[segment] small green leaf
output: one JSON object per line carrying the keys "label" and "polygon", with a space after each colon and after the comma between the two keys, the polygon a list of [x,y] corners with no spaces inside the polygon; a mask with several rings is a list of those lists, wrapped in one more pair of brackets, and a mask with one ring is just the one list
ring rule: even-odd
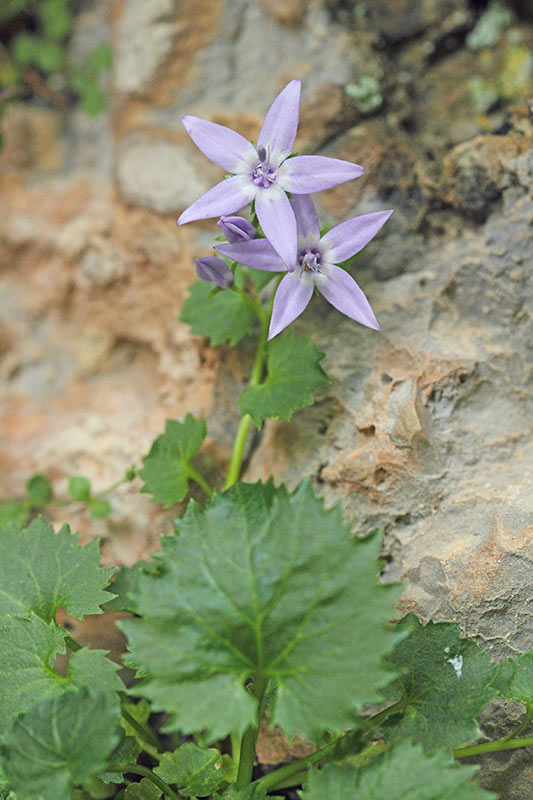
{"label": "small green leaf", "polygon": [[68,491],[73,498],[78,501],[86,501],[90,499],[91,495],[91,485],[88,479],[83,476],[74,476],[69,479]]}
{"label": "small green leaf", "polygon": [[100,550],[96,540],[80,548],[77,535],[71,533],[68,526],[63,526],[57,534],[51,525],[41,518],[37,518],[24,530],[17,527],[0,528],[0,615],[25,615],[32,611],[48,622],[53,620],[59,607],[64,605],[66,612],[79,619],[85,615],[101,613],[100,605],[111,599],[110,594],[103,589],[109,582],[115,568],[100,568]]}
{"label": "small green leaf", "polygon": [[429,756],[424,754],[421,748],[404,741],[370,764],[358,769],[350,765],[326,764],[322,769],[312,768],[309,773],[305,789],[300,795],[301,800],[368,800],[452,800],[497,800],[497,796],[479,787],[473,780],[477,767],[459,764],[446,752],[440,751]]}
{"label": "small green leaf", "polygon": [[189,287],[190,294],[183,307],[179,317],[180,321],[190,324],[192,333],[210,338],[212,347],[227,342],[232,346],[239,342],[244,336],[252,331],[257,315],[244,299],[242,294],[235,292],[230,289],[223,290],[210,297],[212,286],[206,282],[200,281]]}
{"label": "small green leaf", "polygon": [[189,742],[179,747],[173,752],[164,754],[158,767],[153,771],[168,784],[174,784],[178,787],[180,795],[187,797],[204,797],[209,795],[223,782],[222,757],[218,749],[202,749],[193,743]]}
{"label": "small green leaf", "polygon": [[34,64],[42,69],[46,73],[58,71],[65,65],[65,53],[64,49],[52,41],[46,40],[30,34],[25,33],[21,33],[14,39],[13,46],[13,55],[15,60],[22,64]]}
{"label": "small green leaf", "polygon": [[52,488],[49,480],[44,475],[36,474],[30,478],[26,484],[26,490],[29,502],[32,508],[39,508],[47,505],[51,498],[52,494]]}
{"label": "small green leaf", "polygon": [[107,96],[95,82],[90,82],[83,89],[79,89],[81,107],[89,116],[96,116],[100,114],[106,109],[107,103]]}
{"label": "small green leaf", "polygon": [[88,64],[90,69],[97,74],[110,68],[112,63],[112,50],[109,44],[105,43],[94,48],[90,54]]}
{"label": "small green leaf", "polygon": [[149,453],[143,460],[143,469],[138,473],[144,481],[144,485],[141,491],[151,494],[155,503],[164,503],[166,508],[170,508],[174,504],[183,500],[188,491],[190,459],[198,451],[206,436],[207,430],[205,420],[196,420],[192,414],[187,414],[183,422],[166,420],[165,433],[157,437],[153,444]]}
{"label": "small green leaf", "polygon": [[390,667],[402,673],[384,692],[388,698],[405,698],[405,705],[401,717],[390,717],[383,729],[387,739],[408,738],[423,745],[427,751],[442,746],[458,746],[479,737],[479,731],[475,718],[497,693],[491,684],[499,666],[491,661],[487,651],[468,638],[462,638],[455,623],[428,623],[424,626],[414,614],[409,614],[397,624],[399,630],[412,632],[398,643],[393,652],[386,660]]}
{"label": "small green leaf", "polygon": [[380,660],[399,635],[387,624],[400,591],[397,586],[383,586],[377,583],[379,539],[357,540],[343,521],[340,506],[327,511],[306,481],[290,497],[283,486],[238,484],[215,498],[205,511],[192,502],[183,519],[176,520],[176,536],[164,540],[158,575],[141,574],[137,610],[141,618],[120,623],[129,637],[134,660],[148,677],[132,691],[153,701],[153,708],[174,714],[168,726],[186,733],[204,730],[208,742],[242,731],[257,718],[257,701],[245,687],[250,678],[277,684],[271,711],[271,724],[279,724],[289,735],[297,732],[310,739],[329,728],[336,730],[353,727],[357,708],[380,697],[377,690],[390,679]]}
{"label": "small green leaf", "polygon": [[[108,758],[109,763],[118,763],[135,764],[141,751],[141,747],[133,736],[124,736]],[[115,783],[119,784],[123,782],[123,773],[115,772],[106,771],[99,773],[98,778],[105,783]]]}
{"label": "small green leaf", "polygon": [[72,18],[69,0],[41,0],[39,9],[42,23],[45,34],[51,41],[59,42],[69,34],[72,28]]}
{"label": "small green leaf", "polygon": [[68,692],[57,698],[51,698],[31,707],[26,713],[15,718],[3,733],[0,751],[2,767],[10,786],[21,800],[70,800],[72,789],[104,769],[107,758],[117,744],[118,700],[114,693],[90,693],[86,688],[76,692]]}
{"label": "small green leaf", "polygon": [[279,277],[279,273],[270,272],[251,268],[247,268],[247,273],[251,280],[256,292],[260,292],[274,277]]}
{"label": "small green leaf", "polygon": [[498,692],[499,696],[507,698],[512,698],[524,704],[528,710],[533,711],[533,650],[522,654],[514,658],[507,658],[504,662],[500,664],[494,680],[493,685]]}
{"label": "small green leaf", "polygon": [[21,64],[33,63],[36,44],[39,41],[37,37],[26,33],[20,33],[13,40],[12,48],[13,58]]}
{"label": "small green leaf", "polygon": [[109,502],[104,500],[99,500],[91,503],[90,508],[91,512],[91,516],[96,519],[104,519],[108,517],[111,511],[111,506]]}
{"label": "small green leaf", "polygon": [[268,375],[266,381],[261,386],[250,386],[244,390],[239,401],[243,413],[249,413],[259,428],[265,418],[289,420],[295,410],[313,404],[315,390],[331,382],[319,363],[324,356],[308,338],[285,332],[268,343],[267,358]]}
{"label": "small green leaf", "polygon": [[26,9],[27,0],[3,0],[2,6],[0,8],[0,22],[3,22],[15,16]]}
{"label": "small green leaf", "polygon": [[15,501],[10,501],[0,506],[0,529],[10,526],[17,527],[23,527],[28,516],[28,508],[26,503]]}
{"label": "small green leaf", "polygon": [[47,623],[33,613],[28,617],[8,617],[0,624],[0,635],[2,642],[2,662],[0,672],[0,725],[4,725],[13,716],[28,709],[34,704],[47,697],[59,696],[66,691],[85,686],[98,691],[124,690],[124,685],[116,673],[118,666],[105,657],[104,651],[83,648],[71,656],[66,677],[53,670],[57,654],[64,654],[66,633],[53,622]]}
{"label": "small green leaf", "polygon": [[138,473],[135,465],[133,465],[127,469],[124,474],[124,480],[127,481],[132,481],[136,478]]}
{"label": "small green leaf", "polygon": [[132,783],[127,786],[124,793],[124,800],[160,800],[162,792],[152,781],[147,778],[143,778],[139,783]]}

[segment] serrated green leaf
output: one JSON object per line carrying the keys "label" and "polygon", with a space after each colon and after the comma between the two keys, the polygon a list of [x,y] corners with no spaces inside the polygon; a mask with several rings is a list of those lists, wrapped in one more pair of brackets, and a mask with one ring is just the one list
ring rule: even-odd
{"label": "serrated green leaf", "polygon": [[184,498],[187,493],[190,474],[190,459],[200,448],[207,434],[206,424],[204,420],[197,420],[189,412],[182,423],[172,420],[167,420],[164,434],[158,436],[153,443],[149,453],[143,460],[143,469],[138,473],[145,483],[140,492],[145,492],[151,494],[155,503],[163,503],[167,509]]}
{"label": "serrated green leaf", "polygon": [[311,768],[305,790],[300,794],[301,800],[369,800],[452,800],[497,800],[497,796],[480,788],[473,779],[477,767],[462,765],[454,761],[448,753],[438,752],[429,756],[424,754],[421,748],[404,741],[378,759],[360,769],[347,765],[327,764],[321,769]]}
{"label": "serrated green leaf", "polygon": [[143,618],[120,623],[129,637],[134,659],[150,677],[132,691],[150,698],[156,707],[176,715],[168,727],[188,732],[206,729],[209,742],[244,729],[255,720],[257,701],[244,687],[249,678],[275,681],[277,688],[270,719],[290,734],[297,732],[310,739],[327,728],[337,730],[354,725],[354,709],[378,697],[378,690],[389,678],[380,660],[398,636],[387,624],[400,588],[377,584],[379,540],[355,540],[338,506],[327,511],[306,481],[290,497],[283,486],[238,484],[216,498],[205,511],[191,503],[184,518],[176,521],[177,536],[164,540],[160,575],[141,575],[137,610]]}
{"label": "serrated green leaf", "polygon": [[512,698],[524,704],[528,710],[533,711],[533,651],[529,651],[514,658],[507,658],[504,662],[499,665],[493,684],[500,697]]}
{"label": "serrated green leaf", "polygon": [[330,382],[320,363],[324,355],[308,338],[285,332],[268,343],[267,356],[268,375],[266,381],[258,386],[250,386],[245,389],[239,401],[243,414],[249,413],[257,426],[261,428],[264,418],[280,419],[288,421],[295,410],[314,404],[314,391]]}
{"label": "serrated green leaf", "polygon": [[462,638],[455,623],[428,623],[424,626],[413,613],[402,619],[398,625],[399,630],[412,630],[409,636],[400,641],[386,661],[392,668],[404,673],[385,690],[386,697],[406,698],[402,718],[390,718],[384,726],[385,738],[411,738],[429,751],[441,746],[457,746],[477,738],[480,732],[474,719],[497,693],[491,684],[499,665],[490,661],[488,653],[471,639]]}
{"label": "serrated green leaf", "polygon": [[138,783],[133,783],[127,786],[124,793],[124,800],[160,800],[162,792],[153,782],[146,778],[144,778]]}
{"label": "serrated green leaf", "polygon": [[2,658],[0,666],[0,724],[5,725],[7,720],[47,697],[59,696],[66,691],[86,686],[95,690],[108,691],[124,689],[124,685],[116,673],[118,666],[105,657],[105,652],[83,648],[71,656],[66,677],[53,670],[57,654],[64,654],[66,633],[53,622],[47,623],[37,616],[32,614],[27,618],[8,617],[0,624],[0,639],[2,647]]}
{"label": "serrated green leaf", "polygon": [[222,757],[217,749],[202,749],[193,743],[189,742],[179,747],[173,752],[164,754],[158,767],[154,768],[154,772],[168,784],[174,784],[178,787],[180,795],[187,797],[205,797],[209,795],[223,782]]}
{"label": "serrated green leaf", "polygon": [[250,307],[241,294],[228,289],[218,292],[211,297],[212,286],[205,282],[200,281],[188,287],[190,294],[183,307],[179,316],[180,321],[190,324],[192,333],[198,335],[210,338],[212,347],[227,342],[234,347],[244,336],[252,331],[256,318],[254,310]]}
{"label": "serrated green leaf", "polygon": [[52,698],[33,706],[24,714],[14,719],[3,735],[0,752],[2,766],[9,784],[20,800],[70,800],[71,789],[85,781],[103,769],[107,758],[117,744],[118,699],[114,693],[96,694],[83,689],[78,692],[68,692],[57,698]]}
{"label": "serrated green leaf", "polygon": [[96,691],[123,691],[125,687],[117,672],[119,665],[109,659],[104,650],[98,650],[85,647],[71,655],[66,679],[75,686],[87,686]]}
{"label": "serrated green leaf", "polygon": [[35,474],[30,478],[26,484],[26,490],[29,502],[33,509],[45,506],[50,501],[52,494],[52,490],[50,482],[43,474]]}
{"label": "serrated green leaf", "polygon": [[105,605],[105,611],[137,613],[134,597],[138,591],[140,574],[144,572],[155,573],[159,570],[159,566],[157,561],[148,562],[144,560],[140,560],[129,567],[123,565],[118,570],[114,577],[110,588],[116,596]]}
{"label": "serrated green leaf", "polygon": [[65,38],[70,33],[72,26],[72,17],[69,0],[41,0],[39,8],[43,29],[47,37],[53,41],[58,42]]}
{"label": "serrated green leaf", "polygon": [[28,508],[26,504],[18,501],[11,501],[0,505],[0,528],[13,527],[23,527],[28,516]]}
{"label": "serrated green leaf", "polygon": [[2,620],[0,628],[0,638],[2,654],[0,669],[0,727],[4,726],[9,719],[18,713],[26,710],[44,698],[61,694],[64,690],[65,679],[52,669],[58,653],[65,653],[65,633],[54,623],[47,623],[33,613],[29,618],[9,618]]}
{"label": "serrated green leaf", "polygon": [[63,526],[57,534],[53,527],[42,518],[37,518],[24,530],[14,526],[0,529],[0,615],[24,615],[32,611],[46,621],[52,621],[59,607],[63,606],[70,615],[80,619],[85,615],[101,613],[100,605],[110,599],[110,594],[102,589],[109,583],[115,568],[101,568],[98,541],[79,547],[77,534],[72,534],[68,526]]}

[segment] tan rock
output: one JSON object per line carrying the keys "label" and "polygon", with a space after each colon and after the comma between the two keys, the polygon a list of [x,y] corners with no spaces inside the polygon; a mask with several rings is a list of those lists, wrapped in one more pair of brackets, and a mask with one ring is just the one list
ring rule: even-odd
{"label": "tan rock", "polygon": [[23,169],[47,172],[58,170],[61,166],[64,155],[64,150],[61,132],[62,123],[60,114],[55,111],[26,104],[10,104],[3,115],[1,124],[4,141],[0,157],[0,172],[15,169]]}
{"label": "tan rock", "polygon": [[291,25],[299,25],[303,20],[309,0],[260,0],[263,7],[270,15],[280,22]]}

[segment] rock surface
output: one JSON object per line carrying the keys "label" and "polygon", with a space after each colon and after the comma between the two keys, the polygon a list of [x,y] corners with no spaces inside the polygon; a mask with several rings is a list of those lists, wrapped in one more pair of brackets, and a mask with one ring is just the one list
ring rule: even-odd
{"label": "rock surface", "polygon": [[[525,15],[518,11],[489,48],[470,48],[467,37],[482,20],[482,3],[453,0],[438,4],[417,0],[368,4],[319,0],[279,3],[272,0],[160,0],[148,3],[120,0],[107,21],[115,54],[110,113],[93,122],[36,105],[12,105],[3,118],[4,146],[0,161],[0,497],[19,496],[32,472],[46,473],[61,495],[71,474],[86,473],[98,490],[115,481],[131,463],[138,463],[168,417],[181,419],[188,410],[207,418],[211,436],[202,454],[205,469],[219,476],[225,465],[237,421],[236,404],[252,354],[246,340],[237,353],[221,347],[214,351],[175,320],[193,277],[193,258],[210,250],[214,228],[210,221],[175,229],[175,216],[223,174],[199,155],[178,122],[185,112],[206,116],[255,139],[267,104],[292,76],[304,80],[299,152],[315,150],[364,164],[366,177],[319,195],[324,218],[334,222],[358,213],[394,207],[395,213],[380,235],[357,259],[353,269],[384,328],[381,334],[357,326],[316,297],[298,324],[326,353],[324,364],[333,381],[314,407],[296,413],[290,424],[269,421],[252,443],[245,479],[273,476],[293,486],[306,474],[329,504],[341,499],[356,532],[384,528],[384,580],[406,580],[401,608],[435,620],[454,619],[499,658],[533,647],[533,434],[532,107],[523,77],[508,86],[509,62],[531,71],[523,54],[533,40]],[[57,521],[67,521],[86,538],[100,535],[107,563],[131,563],[157,548],[160,531],[169,530],[173,514],[152,506],[134,483],[112,495],[113,513],[106,522],[91,520],[75,506],[54,513]],[[523,754],[507,753],[484,760],[484,782],[506,800],[524,800],[530,790]],[[83,34],[73,39],[73,50],[101,34],[107,4],[99,0],[83,16]],[[504,704],[492,722],[503,731],[515,712]]]}

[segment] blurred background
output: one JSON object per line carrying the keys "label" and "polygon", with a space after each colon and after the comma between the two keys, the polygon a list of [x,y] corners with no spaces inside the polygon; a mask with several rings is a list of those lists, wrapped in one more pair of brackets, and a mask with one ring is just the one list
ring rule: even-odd
{"label": "blurred background", "polygon": [[[394,207],[394,215],[351,270],[368,296],[382,326],[381,335],[357,326],[316,297],[297,325],[327,352],[324,365],[334,381],[315,406],[297,413],[290,424],[271,422],[249,442],[246,480],[273,476],[294,485],[307,474],[328,503],[340,498],[359,531],[384,528],[385,579],[408,579],[402,607],[428,619],[456,619],[499,657],[533,647],[532,595],[533,527],[531,183],[533,172],[532,134],[533,6],[530,0],[208,0],[2,0],[0,20],[0,502],[24,497],[27,478],[38,471],[49,479],[57,496],[65,496],[69,475],[86,474],[96,491],[121,478],[126,468],[141,461],[168,418],[181,419],[188,410],[207,419],[210,438],[201,454],[203,468],[216,477],[226,464],[238,418],[236,402],[247,377],[253,344],[245,340],[236,352],[195,337],[176,319],[194,276],[194,257],[208,254],[216,231],[213,220],[175,228],[177,215],[222,176],[196,149],[179,123],[184,112],[206,117],[255,139],[266,109],[289,79],[302,78],[303,92],[297,151],[336,156],[365,165],[366,176],[318,196],[323,220],[335,223],[359,213]],[[149,503],[134,481],[110,496],[110,516],[97,521],[75,504],[48,511],[54,522],[68,521],[85,539],[102,536],[105,563],[131,563],[157,548],[160,532],[170,530],[173,515]],[[484,758],[485,784],[509,800],[531,797],[523,751]],[[491,723],[505,730],[513,711],[502,706]]]}

